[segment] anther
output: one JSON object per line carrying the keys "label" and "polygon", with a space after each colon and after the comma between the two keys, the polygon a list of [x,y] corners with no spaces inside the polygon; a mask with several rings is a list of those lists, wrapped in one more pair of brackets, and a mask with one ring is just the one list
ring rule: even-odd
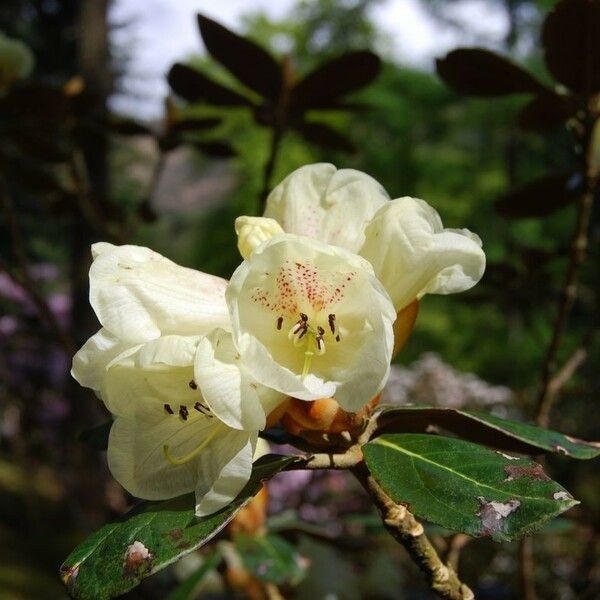
{"label": "anther", "polygon": [[330,329],[335,338],[336,341],[339,342],[341,338],[340,337],[339,330],[337,326],[335,314],[329,314],[328,317],[328,321]]}
{"label": "anther", "polygon": [[169,404],[164,404],[164,409],[168,414],[172,415],[175,413]]}
{"label": "anther", "polygon": [[179,415],[183,421],[187,420],[189,413],[187,407],[184,405],[180,405],[179,410]]}
{"label": "anther", "polygon": [[277,320],[277,330],[281,330],[283,322],[283,318],[281,315]]}
{"label": "anther", "polygon": [[198,388],[198,386],[194,380],[190,380],[189,384],[188,384],[191,389],[193,390],[197,390]]}
{"label": "anther", "polygon": [[202,414],[210,418],[213,416],[210,412],[209,408],[205,405],[200,402],[196,402],[194,405],[194,409],[201,413]]}

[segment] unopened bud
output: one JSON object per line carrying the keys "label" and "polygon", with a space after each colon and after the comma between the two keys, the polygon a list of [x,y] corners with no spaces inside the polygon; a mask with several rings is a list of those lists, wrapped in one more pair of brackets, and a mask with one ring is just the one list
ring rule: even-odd
{"label": "unopened bud", "polygon": [[236,219],[235,224],[235,230],[238,237],[238,248],[243,258],[247,259],[256,248],[274,236],[284,231],[276,220],[269,218],[259,217],[241,216]]}

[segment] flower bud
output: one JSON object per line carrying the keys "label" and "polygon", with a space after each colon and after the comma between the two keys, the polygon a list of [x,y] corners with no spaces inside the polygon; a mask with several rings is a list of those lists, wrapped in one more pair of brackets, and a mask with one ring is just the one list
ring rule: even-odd
{"label": "flower bud", "polygon": [[247,259],[257,247],[274,236],[284,231],[281,227],[274,219],[269,218],[245,216],[241,216],[236,219],[235,224],[235,230],[238,237],[238,248],[243,258]]}

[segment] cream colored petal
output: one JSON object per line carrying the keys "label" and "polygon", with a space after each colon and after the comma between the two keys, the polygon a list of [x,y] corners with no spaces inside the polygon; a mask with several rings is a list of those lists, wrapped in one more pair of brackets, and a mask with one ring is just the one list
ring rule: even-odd
{"label": "cream colored petal", "polygon": [[199,468],[202,475],[199,479],[195,490],[196,494],[196,508],[195,512],[198,517],[209,515],[229,505],[242,490],[250,478],[252,470],[252,462],[257,436],[256,432],[251,433],[233,430],[229,430],[226,435],[219,437],[209,449],[199,457]]}
{"label": "cream colored petal", "polygon": [[206,333],[216,326],[227,328],[229,323],[224,297],[226,280],[180,266],[147,248],[135,246],[112,246],[104,243],[94,245],[93,252],[95,258],[90,271],[90,302],[103,326],[120,339],[133,343],[140,343],[168,334],[194,335]]}
{"label": "cream colored petal", "polygon": [[395,308],[399,311],[415,299],[421,298],[426,293],[448,294],[464,291],[474,286],[481,278],[485,269],[485,257],[479,237],[467,230],[456,230],[444,229],[438,213],[423,200],[406,197],[389,202],[379,209],[366,230],[366,240],[359,253],[372,264],[376,275],[384,285],[393,300]]}
{"label": "cream colored petal", "polygon": [[[387,293],[374,276],[370,264],[360,257],[343,249],[300,236],[285,234],[265,242],[233,274],[226,295],[231,314],[234,340],[244,366],[257,381],[284,394],[304,400],[335,396],[346,407],[364,406],[383,386],[388,374],[393,339],[392,326],[396,314]],[[314,353],[307,363],[308,338],[321,329],[325,352]],[[312,330],[296,344],[287,332],[293,331],[303,314]],[[335,333],[330,330],[329,317],[335,318],[340,330]]]}
{"label": "cream colored petal", "polygon": [[243,259],[248,258],[255,248],[274,236],[283,232],[281,226],[273,219],[262,217],[241,216],[235,219],[235,230],[238,237],[238,249]]}
{"label": "cream colored petal", "polygon": [[99,392],[101,388],[107,365],[114,359],[130,349],[135,353],[136,347],[122,341],[103,328],[90,338],[75,355],[73,359],[71,374],[79,384]]}
{"label": "cream colored petal", "polygon": [[180,405],[191,407],[198,401],[202,401],[201,391],[193,384],[194,375],[193,364],[199,337],[166,336],[147,343],[137,348],[134,352],[117,357],[108,364],[102,383],[101,395],[108,409],[117,416],[132,417],[140,410],[139,406],[157,408],[166,415],[164,406],[168,404],[176,414]]}
{"label": "cream colored petal", "polygon": [[264,387],[254,380],[242,365],[239,354],[233,343],[231,333],[218,329],[200,341],[196,355],[195,366],[195,380],[201,390],[205,401],[215,415],[232,428],[258,431],[264,429],[267,415],[279,405],[286,398],[280,393]]}
{"label": "cream colored petal", "polygon": [[331,164],[320,163],[301,167],[286,177],[269,195],[264,216],[274,219],[281,225],[285,232],[308,236],[356,252],[364,242],[364,229],[377,210],[388,201],[389,197],[384,189],[376,180],[362,172],[351,169],[338,170]]}

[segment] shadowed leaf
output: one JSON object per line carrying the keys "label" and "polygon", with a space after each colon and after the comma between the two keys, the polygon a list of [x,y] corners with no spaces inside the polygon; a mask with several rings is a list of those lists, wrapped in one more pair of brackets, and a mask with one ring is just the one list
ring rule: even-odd
{"label": "shadowed leaf", "polygon": [[450,52],[445,58],[436,60],[437,73],[448,86],[461,94],[485,97],[509,95],[519,93],[540,93],[546,90],[545,86],[525,70],[507,59],[488,50],[477,48],[463,48]]}
{"label": "shadowed leaf", "polygon": [[207,77],[195,69],[186,65],[177,62],[170,70],[167,77],[169,85],[176,94],[189,102],[193,102],[204,101],[210,104],[220,106],[252,106],[252,103],[247,98]]}
{"label": "shadowed leaf", "polygon": [[597,92],[600,88],[600,2],[596,0],[560,0],[548,15],[542,28],[542,41],[545,51],[545,59],[548,69],[557,81],[574,91],[589,94]]}
{"label": "shadowed leaf", "polygon": [[185,119],[176,121],[169,126],[169,133],[175,133],[201,131],[208,130],[214,128],[222,123],[222,119],[219,117],[205,117],[207,118]]}
{"label": "shadowed leaf", "polygon": [[166,600],[194,600],[198,597],[196,591],[198,586],[205,577],[207,575],[218,567],[221,557],[220,552],[216,551],[211,554],[203,558],[204,561],[200,567],[179,585],[167,596]]}
{"label": "shadowed leaf", "polygon": [[290,114],[300,114],[307,110],[315,108],[327,108],[341,97],[349,93],[357,91],[364,87],[377,77],[381,68],[381,62],[378,56],[367,50],[361,51],[349,52],[318,67],[295,85],[291,92],[290,109]]}
{"label": "shadowed leaf", "polygon": [[426,432],[432,427],[436,427],[468,440],[489,446],[501,450],[528,454],[555,453],[578,459],[591,459],[600,455],[600,443],[588,442],[564,434],[525,423],[500,418],[481,411],[471,411],[423,406],[395,406],[385,409],[378,419],[379,427],[378,431],[384,433],[395,433],[406,432],[415,433]]}
{"label": "shadowed leaf", "polygon": [[354,144],[342,134],[328,126],[322,123],[310,122],[302,122],[294,126],[294,129],[300,133],[307,141],[314,144],[331,150],[335,150],[352,153],[356,150]]}
{"label": "shadowed leaf", "polygon": [[197,141],[191,142],[192,146],[196,148],[200,151],[210,156],[217,158],[230,158],[236,156],[236,152],[229,142],[222,140],[212,140],[203,142]]}
{"label": "shadowed leaf", "polygon": [[127,136],[136,135],[152,135],[152,131],[144,125],[130,119],[119,117],[113,117],[109,122],[109,129],[114,133]]}
{"label": "shadowed leaf", "polygon": [[106,451],[108,447],[108,443],[109,433],[113,423],[110,419],[109,421],[88,429],[83,430],[78,436],[79,441],[80,441],[96,450],[102,451]]}
{"label": "shadowed leaf", "polygon": [[521,129],[535,131],[545,131],[562,124],[570,118],[576,110],[576,105],[566,97],[552,93],[548,93],[533,98],[522,110],[519,116],[518,124]]}
{"label": "shadowed leaf", "polygon": [[506,194],[495,203],[496,210],[505,217],[512,218],[520,218],[543,217],[569,205],[575,201],[581,190],[582,181],[579,176],[571,174],[562,174],[558,175],[550,175],[528,183]]}
{"label": "shadowed leaf", "polygon": [[434,435],[418,434],[391,434],[377,438],[363,447],[366,464],[374,477],[388,495],[397,503],[404,505],[417,516],[453,531],[462,532],[476,537],[489,536],[496,540],[514,540],[540,528],[545,522],[578,504],[568,492],[544,473],[542,466],[528,459],[510,457],[466,441]]}
{"label": "shadowed leaf", "polygon": [[271,534],[264,536],[252,536],[244,534],[235,537],[235,546],[249,572],[261,581],[267,583],[296,585],[305,576],[308,565],[306,560],[296,552],[295,548],[279,535]]}
{"label": "shadowed leaf", "polygon": [[280,66],[274,58],[261,47],[249,39],[241,37],[213,20],[199,14],[198,23],[203,40],[209,53],[238,79],[242,83],[262,96],[276,102],[280,94],[282,85],[282,71]]}
{"label": "shadowed leaf", "polygon": [[104,600],[118,596],[135,587],[144,579],[206,543],[222,530],[233,517],[262,487],[262,481],[269,479],[296,459],[274,455],[268,455],[255,462],[251,479],[239,495],[229,506],[210,516],[198,518],[194,514],[194,495],[190,494],[162,502],[144,502],[117,521],[106,525],[91,535],[71,553],[60,568],[60,573],[69,593],[73,598],[87,600]]}

